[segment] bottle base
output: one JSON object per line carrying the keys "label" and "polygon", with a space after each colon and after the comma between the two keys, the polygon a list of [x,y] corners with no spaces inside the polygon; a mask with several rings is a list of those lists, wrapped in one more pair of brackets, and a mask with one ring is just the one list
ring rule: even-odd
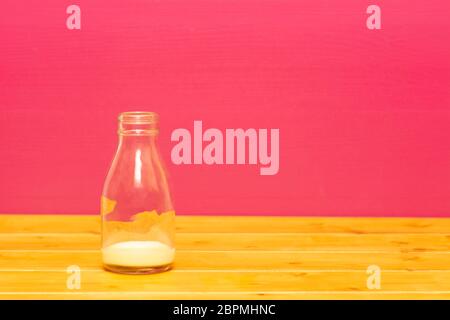
{"label": "bottle base", "polygon": [[168,271],[172,268],[173,264],[169,264],[161,266],[147,267],[137,267],[123,266],[115,265],[103,264],[104,270],[112,272],[122,274],[140,275],[151,274],[159,273]]}

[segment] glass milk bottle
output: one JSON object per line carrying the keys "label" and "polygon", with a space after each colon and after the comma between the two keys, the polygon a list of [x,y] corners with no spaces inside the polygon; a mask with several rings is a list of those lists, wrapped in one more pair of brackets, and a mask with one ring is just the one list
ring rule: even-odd
{"label": "glass milk bottle", "polygon": [[119,138],[118,147],[104,185],[101,200],[102,230],[102,257],[104,268],[114,272],[132,274],[143,274],[161,272],[170,269],[173,262],[175,253],[174,244],[174,223],[175,215],[168,184],[166,172],[157,146],[158,128],[158,114],[151,112],[125,112],[119,115],[119,125],[118,132]]}

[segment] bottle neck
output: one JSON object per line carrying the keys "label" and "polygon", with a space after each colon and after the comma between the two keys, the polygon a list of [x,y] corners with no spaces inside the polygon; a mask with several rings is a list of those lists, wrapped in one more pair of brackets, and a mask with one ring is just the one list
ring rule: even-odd
{"label": "bottle neck", "polygon": [[156,137],[159,133],[159,129],[157,123],[129,123],[120,121],[122,122],[119,123],[118,134],[121,137],[137,137],[141,138],[142,137]]}
{"label": "bottle neck", "polygon": [[138,148],[155,147],[157,143],[158,135],[120,135],[119,133],[119,147],[134,148]]}
{"label": "bottle neck", "polygon": [[158,114],[151,112],[142,112],[139,111],[135,112],[125,112],[120,114],[119,119],[118,133],[119,137],[119,153],[125,156],[134,154],[137,152],[148,157],[155,158],[157,153],[157,149],[156,144],[159,131],[159,127]]}

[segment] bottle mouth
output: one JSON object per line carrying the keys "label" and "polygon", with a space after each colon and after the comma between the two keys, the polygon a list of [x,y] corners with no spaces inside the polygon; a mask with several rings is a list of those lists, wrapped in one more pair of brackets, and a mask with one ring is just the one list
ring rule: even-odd
{"label": "bottle mouth", "polygon": [[118,118],[119,122],[119,127],[118,134],[124,136],[156,135],[159,133],[159,116],[156,112],[138,111],[121,112]]}
{"label": "bottle mouth", "polygon": [[158,123],[159,119],[159,118],[158,114],[154,112],[140,111],[130,111],[128,112],[124,112],[120,113],[119,117],[119,121],[123,123]]}

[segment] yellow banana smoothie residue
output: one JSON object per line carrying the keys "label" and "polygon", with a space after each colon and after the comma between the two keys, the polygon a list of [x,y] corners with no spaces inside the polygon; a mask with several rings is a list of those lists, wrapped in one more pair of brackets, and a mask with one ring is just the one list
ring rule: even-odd
{"label": "yellow banana smoothie residue", "polygon": [[117,201],[112,200],[107,198],[107,197],[102,196],[101,199],[101,215],[103,216],[108,214],[114,211]]}
{"label": "yellow banana smoothie residue", "polygon": [[105,220],[103,225],[104,231],[104,237],[105,241],[104,245],[107,245],[122,241],[144,241],[149,239],[159,241],[173,247],[172,239],[174,238],[174,227],[175,211],[169,211],[159,214],[154,210],[137,213],[131,217],[130,221],[111,221]]}
{"label": "yellow banana smoothie residue", "polygon": [[167,245],[157,241],[122,241],[103,248],[102,253],[104,263],[110,265],[133,267],[143,267],[162,266],[171,264],[174,260],[175,250]]}
{"label": "yellow banana smoothie residue", "polygon": [[104,240],[102,254],[104,263],[111,265],[134,267],[141,267],[160,266],[167,265],[173,262],[175,254],[172,241],[173,237],[175,212],[170,210],[159,215],[155,210],[138,213],[132,216],[130,221],[109,221],[105,220],[103,225],[104,231]]}

